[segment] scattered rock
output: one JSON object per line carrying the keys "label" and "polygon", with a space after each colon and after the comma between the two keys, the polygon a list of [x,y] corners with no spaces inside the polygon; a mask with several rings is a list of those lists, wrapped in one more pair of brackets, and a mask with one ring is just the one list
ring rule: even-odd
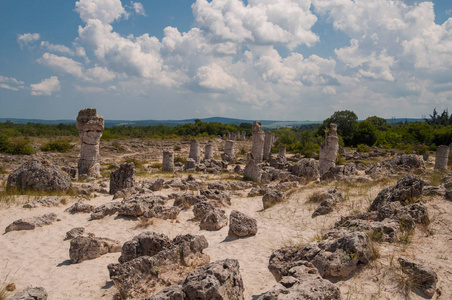
{"label": "scattered rock", "polygon": [[135,166],[133,162],[125,163],[120,165],[119,169],[115,171],[110,173],[110,188],[109,193],[112,195],[121,190],[131,188],[135,185]]}
{"label": "scattered rock", "polygon": [[252,236],[256,235],[257,231],[257,222],[255,219],[248,216],[243,213],[239,212],[240,211],[233,210],[230,215],[228,236],[245,237]]}
{"label": "scattered rock", "polygon": [[425,266],[403,258],[398,258],[398,261],[401,267],[403,272],[409,275],[410,279],[415,285],[416,288],[428,297],[432,298],[435,293],[438,280],[437,275],[431,268]]}
{"label": "scattered rock", "polygon": [[193,206],[193,212],[195,221],[196,220],[201,220],[209,211],[213,211],[214,209],[214,207],[210,202],[206,201],[200,201]]}
{"label": "scattered rock", "polygon": [[215,208],[215,209],[207,212],[202,219],[200,223],[200,228],[205,230],[214,231],[220,230],[222,228],[228,225],[228,219],[226,215],[225,216],[225,211],[220,209]]}
{"label": "scattered rock", "polygon": [[15,221],[11,224],[6,227],[5,232],[6,233],[12,231],[30,230],[34,230],[37,227],[41,227],[46,225],[50,225],[57,220],[57,216],[54,212],[49,214],[45,214],[41,216],[37,217],[33,217],[29,218],[21,219]]}
{"label": "scattered rock", "polygon": [[66,236],[64,240],[70,240],[83,235],[85,231],[85,228],[83,227],[77,227],[72,229],[66,233]]}
{"label": "scattered rock", "polygon": [[120,202],[109,202],[107,203],[102,205],[94,208],[91,214],[91,219],[101,219],[107,216],[115,214],[120,210],[121,204]]}
{"label": "scattered rock", "polygon": [[8,300],[46,300],[48,299],[48,295],[46,291],[43,287],[28,287],[26,289],[7,298],[5,299]]}
{"label": "scattered rock", "polygon": [[271,207],[276,204],[284,201],[285,200],[285,196],[284,193],[280,192],[281,191],[271,189],[266,192],[262,199],[263,204],[263,208],[266,209]]}
{"label": "scattered rock", "polygon": [[91,212],[94,208],[94,206],[92,205],[80,202],[78,202],[69,207],[64,211],[72,214],[79,213],[91,213]]}
{"label": "scattered rock", "polygon": [[319,165],[317,161],[315,159],[311,158],[309,159],[305,158],[303,159],[302,159],[294,165],[290,167],[290,172],[294,175],[298,177],[299,177],[305,181],[315,181],[319,179],[320,177]]}
{"label": "scattered rock", "polygon": [[69,255],[73,263],[79,263],[83,261],[97,258],[107,253],[120,252],[121,250],[121,242],[105,238],[87,237],[83,236],[79,236],[71,240],[70,244]]}
{"label": "scattered rock", "polygon": [[125,243],[122,248],[121,255],[119,258],[119,263],[124,263],[131,260],[141,256],[152,256],[158,253],[170,244],[170,239],[165,235],[160,233],[152,232],[144,232],[136,236],[132,240]]}
{"label": "scattered rock", "polygon": [[320,204],[318,208],[313,212],[312,217],[313,218],[317,217],[318,216],[327,214],[333,211],[333,209],[336,205],[339,202],[343,200],[343,197],[341,193],[335,189],[328,191],[324,199]]}

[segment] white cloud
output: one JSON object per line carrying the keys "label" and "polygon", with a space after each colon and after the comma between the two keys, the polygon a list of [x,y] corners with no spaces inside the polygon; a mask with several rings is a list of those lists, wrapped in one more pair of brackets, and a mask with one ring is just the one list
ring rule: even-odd
{"label": "white cloud", "polygon": [[99,87],[87,86],[83,86],[75,85],[75,89],[80,92],[89,94],[98,93],[103,93],[104,91],[104,89]]}
{"label": "white cloud", "polygon": [[212,65],[200,67],[198,70],[197,77],[199,85],[205,88],[213,90],[223,91],[231,89],[237,85],[237,80],[225,72],[222,67],[214,63],[210,64]]}
{"label": "white cloud", "polygon": [[131,1],[132,6],[136,14],[143,15],[141,16],[146,16],[146,14],[143,6],[142,3],[138,2],[135,2]]}
{"label": "white cloud", "polygon": [[104,23],[110,23],[119,18],[126,13],[122,4],[120,0],[80,0],[75,3],[76,7],[76,11],[80,14],[81,19],[86,22],[93,19],[99,20]]}
{"label": "white cloud", "polygon": [[69,58],[55,55],[49,53],[45,53],[42,57],[37,60],[40,64],[46,65],[55,70],[61,72],[67,73],[79,78],[84,78],[82,64]]}
{"label": "white cloud", "polygon": [[115,73],[110,71],[106,68],[105,68],[97,66],[96,67],[86,70],[85,75],[88,78],[94,81],[101,82],[101,83],[115,79],[116,77]]}
{"label": "white cloud", "polygon": [[40,43],[41,48],[42,48],[48,51],[61,53],[73,56],[75,55],[74,51],[73,51],[69,48],[63,45],[56,45],[52,44],[47,41],[41,41],[41,45]]}
{"label": "white cloud", "polygon": [[24,88],[24,82],[11,77],[7,77],[3,76],[0,75],[0,88],[6,89],[14,91],[19,91],[19,90]]}
{"label": "white cloud", "polygon": [[31,95],[36,96],[42,96],[42,95],[46,96],[50,96],[53,92],[60,91],[61,88],[59,79],[55,76],[51,76],[50,78],[44,80],[37,84],[31,84],[30,87],[31,91]]}
{"label": "white cloud", "polygon": [[17,40],[21,48],[37,41],[40,39],[40,34],[38,33],[24,33],[26,34],[19,35]]}

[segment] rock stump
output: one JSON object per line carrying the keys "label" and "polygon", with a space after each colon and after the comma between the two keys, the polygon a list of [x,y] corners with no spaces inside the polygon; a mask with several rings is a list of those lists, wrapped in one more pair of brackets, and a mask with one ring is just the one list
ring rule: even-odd
{"label": "rock stump", "polygon": [[163,152],[162,171],[170,171],[170,172],[174,171],[174,153],[170,151],[165,151]]}
{"label": "rock stump", "polygon": [[262,125],[260,121],[255,121],[252,126],[253,133],[252,136],[252,146],[251,153],[253,156],[255,163],[261,163],[263,158],[263,149],[265,137],[265,134],[262,129]]}
{"label": "rock stump", "polygon": [[442,145],[437,148],[436,157],[435,163],[434,170],[447,170],[448,161],[449,151],[449,147],[444,145]]}
{"label": "rock stump", "polygon": [[335,167],[336,165],[335,163],[337,158],[337,154],[339,149],[339,139],[337,135],[337,125],[331,122],[329,131],[325,135],[325,142],[320,145],[319,160],[319,166],[320,176],[327,172],[331,167]]}

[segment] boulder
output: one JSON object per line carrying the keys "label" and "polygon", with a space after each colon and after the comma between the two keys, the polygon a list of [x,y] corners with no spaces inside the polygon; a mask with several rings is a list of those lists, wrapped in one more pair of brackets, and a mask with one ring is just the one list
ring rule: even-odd
{"label": "boulder", "polygon": [[31,208],[46,207],[50,207],[59,206],[61,203],[61,198],[57,196],[51,196],[35,200],[31,202],[29,202],[24,205],[23,204],[23,208]]}
{"label": "boulder", "polygon": [[180,208],[172,206],[159,205],[155,205],[150,209],[143,214],[144,217],[149,218],[157,218],[162,219],[164,220],[169,219],[173,220],[177,218],[181,210]]}
{"label": "boulder", "polygon": [[210,199],[214,200],[220,205],[230,205],[231,203],[231,198],[228,193],[224,191],[207,189],[202,189],[201,191],[200,189],[200,194],[208,199]]}
{"label": "boulder", "polygon": [[64,240],[70,240],[83,235],[85,231],[85,228],[83,227],[77,227],[72,229],[67,232],[66,231],[66,236]]}
{"label": "boulder", "polygon": [[138,217],[143,215],[151,210],[154,206],[158,205],[162,205],[166,202],[162,198],[155,196],[152,194],[145,193],[143,194],[134,194],[128,197],[124,198],[119,209],[118,214],[121,215],[131,217]]}
{"label": "boulder", "polygon": [[91,212],[94,208],[94,206],[92,205],[80,202],[78,202],[69,207],[64,211],[72,214],[79,213],[91,213]]}
{"label": "boulder", "polygon": [[252,236],[256,235],[257,231],[257,223],[256,219],[250,217],[238,211],[233,210],[230,215],[228,236],[234,237],[245,237]]}
{"label": "boulder", "polygon": [[202,201],[197,203],[193,206],[193,211],[195,221],[196,220],[200,220],[210,211],[214,210],[214,207],[210,202],[206,201]]}
{"label": "boulder", "polygon": [[153,296],[146,298],[142,300],[182,300],[186,299],[181,285],[172,285],[172,286],[165,288]]}
{"label": "boulder", "polygon": [[64,172],[58,167],[45,160],[32,160],[25,163],[9,175],[7,181],[7,188],[13,188],[13,187],[24,190],[35,190],[49,192],[61,191],[65,192],[69,190],[71,186],[71,179],[69,175]]}
{"label": "boulder", "polygon": [[41,227],[46,225],[50,225],[57,220],[57,215],[54,213],[48,213],[50,214],[45,214],[41,216],[21,219],[15,221],[11,224],[6,227],[5,232],[6,233],[12,231],[30,230],[34,230],[37,227]]}
{"label": "boulder", "polygon": [[299,161],[294,165],[290,167],[290,172],[294,175],[298,177],[299,177],[305,181],[315,181],[319,179],[320,177],[319,165],[317,161],[316,160],[312,158],[308,159],[309,158],[304,158]]}
{"label": "boulder", "polygon": [[79,236],[71,240],[70,244],[69,255],[73,263],[79,263],[83,261],[97,258],[107,253],[120,252],[121,250],[121,242],[105,238],[87,237],[83,236]]}
{"label": "boulder", "polygon": [[109,215],[111,215],[116,214],[119,210],[121,206],[121,202],[109,202],[107,203],[102,205],[94,208],[91,214],[91,219],[101,219]]}
{"label": "boulder", "polygon": [[133,162],[128,163],[120,164],[120,168],[110,173],[110,188],[109,193],[112,195],[121,190],[131,188],[135,185],[135,166]]}
{"label": "boulder", "polygon": [[409,275],[410,279],[414,284],[414,286],[426,296],[431,299],[435,293],[438,280],[436,272],[430,268],[415,262],[409,260],[404,258],[398,258],[398,261],[401,267],[403,272]]}
{"label": "boulder", "polygon": [[214,231],[220,230],[222,228],[228,225],[228,219],[226,215],[224,210],[219,209],[215,209],[207,212],[202,219],[200,223],[200,228],[205,230]]}
{"label": "boulder", "polygon": [[127,241],[122,247],[121,255],[118,259],[120,263],[126,262],[141,256],[152,256],[158,253],[170,244],[170,239],[165,235],[160,233],[152,232],[144,232],[134,237],[131,241]]}
{"label": "boulder", "polygon": [[8,300],[46,300],[48,299],[48,295],[46,291],[43,287],[29,287],[24,290],[13,295],[5,299]]}
{"label": "boulder", "polygon": [[276,204],[284,201],[285,200],[285,196],[284,193],[277,190],[271,189],[266,192],[262,199],[263,204],[263,208],[266,209]]}
{"label": "boulder", "polygon": [[312,217],[313,218],[314,218],[321,215],[325,215],[333,211],[333,209],[336,205],[339,202],[343,200],[343,197],[341,193],[335,189],[328,191],[323,201],[320,203],[318,208],[313,212]]}

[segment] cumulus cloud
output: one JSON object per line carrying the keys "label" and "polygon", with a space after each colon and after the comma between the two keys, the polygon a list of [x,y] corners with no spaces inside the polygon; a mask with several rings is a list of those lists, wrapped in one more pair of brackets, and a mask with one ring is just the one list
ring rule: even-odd
{"label": "cumulus cloud", "polygon": [[146,14],[143,6],[142,3],[138,2],[135,2],[131,1],[132,8],[134,9],[135,13],[143,16],[146,16]]}
{"label": "cumulus cloud", "polygon": [[19,91],[19,90],[24,88],[24,82],[11,77],[7,77],[3,76],[0,75],[0,88],[6,89],[14,91]]}
{"label": "cumulus cloud", "polygon": [[74,51],[73,51],[69,48],[63,45],[56,45],[52,44],[47,41],[41,41],[41,45],[40,43],[41,48],[42,48],[48,51],[55,52],[56,52],[73,56],[75,55]]}
{"label": "cumulus cloud", "polygon": [[87,22],[94,19],[99,20],[104,23],[110,23],[121,17],[121,16],[126,14],[125,10],[120,0],[80,0],[75,3],[76,7],[76,11],[80,14],[80,18],[84,21]]}
{"label": "cumulus cloud", "polygon": [[31,84],[30,87],[31,91],[31,95],[36,96],[49,96],[53,93],[57,91],[60,91],[61,88],[59,79],[55,76],[51,76],[50,78],[46,79],[37,84]]}
{"label": "cumulus cloud", "polygon": [[19,35],[17,40],[21,48],[22,48],[26,46],[39,40],[40,38],[40,34],[38,33],[24,33],[26,34]]}
{"label": "cumulus cloud", "polygon": [[82,64],[72,59],[48,53],[44,53],[42,57],[37,60],[40,64],[46,65],[55,70],[61,72],[69,74],[79,78],[84,78]]}
{"label": "cumulus cloud", "polygon": [[198,70],[197,77],[200,86],[208,89],[222,91],[229,90],[237,84],[236,79],[231,76],[224,71],[222,67],[214,63],[210,64],[212,65],[200,67]]}

